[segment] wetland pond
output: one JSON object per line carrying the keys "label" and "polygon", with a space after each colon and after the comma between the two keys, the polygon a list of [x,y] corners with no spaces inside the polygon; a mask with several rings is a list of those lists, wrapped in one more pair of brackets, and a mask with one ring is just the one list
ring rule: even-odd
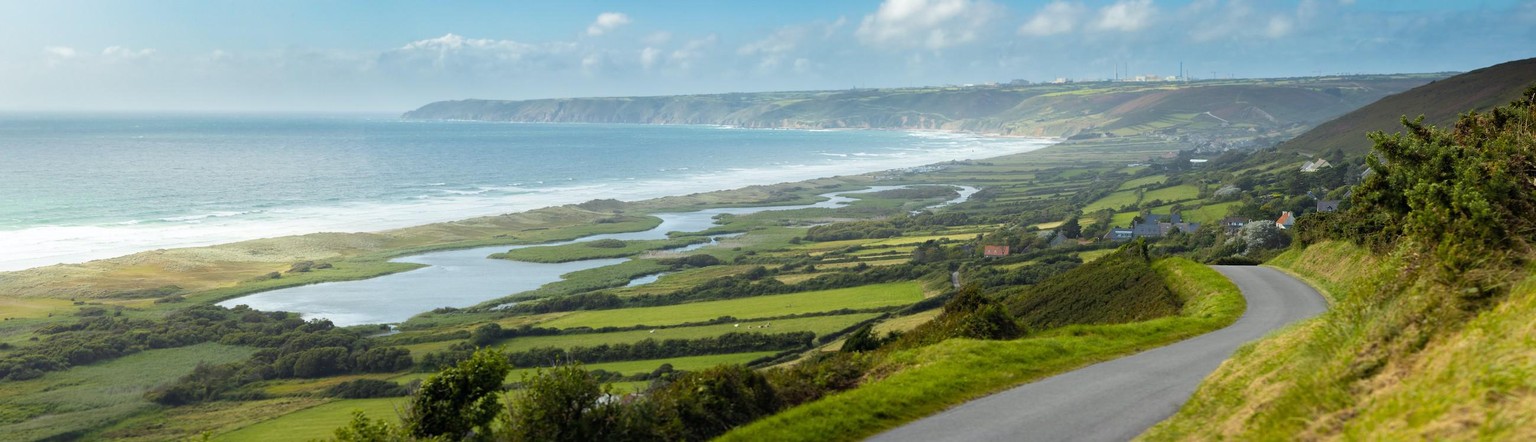
{"label": "wetland pond", "polygon": [[[442,307],[469,307],[488,300],[535,289],[558,280],[566,273],[624,263],[631,258],[593,259],[562,263],[536,263],[487,258],[492,254],[520,248],[561,245],[605,239],[632,240],[666,239],[668,232],[699,232],[715,226],[715,216],[725,214],[740,215],[769,211],[843,207],[855,200],[849,194],[879,192],[908,186],[874,186],[867,189],[823,194],[824,201],[809,205],[721,208],[687,212],[654,214],[663,221],[654,228],[645,231],[593,235],[562,242],[512,246],[505,245],[433,252],[397,258],[391,261],[423,264],[428,267],[363,280],[322,283],[262,292],[220,302],[219,306],[230,307],[243,304],[259,310],[297,312],[307,319],[326,318],[338,326],[399,323],[417,314]],[[953,186],[960,196],[929,208],[965,202],[978,189],[966,186]],[[696,249],[710,243],[688,246]]]}

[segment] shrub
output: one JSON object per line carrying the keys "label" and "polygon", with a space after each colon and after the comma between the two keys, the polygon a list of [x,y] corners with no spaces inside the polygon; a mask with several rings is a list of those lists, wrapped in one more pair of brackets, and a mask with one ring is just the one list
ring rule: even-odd
{"label": "shrub", "polygon": [[471,358],[426,379],[412,398],[405,417],[405,426],[410,435],[419,438],[429,438],[442,436],[457,440],[475,430],[488,435],[489,425],[502,409],[502,405],[497,394],[511,367],[504,355],[495,350],[483,349],[475,353]]}
{"label": "shrub", "polygon": [[360,379],[340,383],[327,390],[327,396],[351,399],[406,396],[408,392],[405,387],[393,382],[371,379]]}

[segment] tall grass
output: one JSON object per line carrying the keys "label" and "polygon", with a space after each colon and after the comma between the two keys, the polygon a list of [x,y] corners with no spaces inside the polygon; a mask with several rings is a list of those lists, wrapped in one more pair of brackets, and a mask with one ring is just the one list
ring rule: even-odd
{"label": "tall grass", "polygon": [[1185,259],[1167,259],[1154,264],[1154,268],[1185,303],[1183,311],[1177,316],[1125,324],[1068,326],[1013,341],[991,341],[952,339],[938,344],[892,353],[870,371],[880,378],[858,388],[823,398],[740,428],[723,436],[721,440],[767,440],[784,441],[807,440],[852,440],[866,437],[977,397],[1068,370],[1219,329],[1239,318],[1246,305],[1235,285],[1211,269]]}

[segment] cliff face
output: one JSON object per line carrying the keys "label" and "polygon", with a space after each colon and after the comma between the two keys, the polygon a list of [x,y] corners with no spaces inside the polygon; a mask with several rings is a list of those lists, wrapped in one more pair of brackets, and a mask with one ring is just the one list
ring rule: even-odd
{"label": "cliff face", "polygon": [[842,128],[958,130],[983,133],[1066,137],[1085,132],[1137,133],[1212,125],[1266,130],[1315,125],[1386,96],[1442,77],[1433,75],[1367,76],[1303,79],[1210,81],[1186,83],[1085,83],[1052,85],[955,87],[833,91],[753,93],[649,97],[580,98],[513,101],[469,100],[435,102],[404,114],[406,119],[534,122],[661,124],[705,124],[757,128],[827,129]]}

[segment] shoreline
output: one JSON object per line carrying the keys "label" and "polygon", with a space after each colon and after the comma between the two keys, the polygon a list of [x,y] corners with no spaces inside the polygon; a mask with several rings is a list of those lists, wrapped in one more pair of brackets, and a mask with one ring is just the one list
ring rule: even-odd
{"label": "shoreline", "polygon": [[[463,184],[476,190],[451,192],[426,199],[357,201],[287,207],[239,209],[234,212],[202,213],[166,218],[77,224],[43,224],[0,233],[0,249],[8,252],[0,258],[0,275],[58,265],[77,265],[157,250],[209,247],[247,241],[314,234],[320,232],[375,233],[574,204],[597,199],[617,199],[631,203],[751,187],[907,169],[961,159],[973,160],[1038,150],[1063,141],[1054,138],[999,136],[956,131],[894,130],[917,139],[907,144],[895,144],[870,156],[829,155],[842,158],[825,160],[813,155],[798,161],[714,170],[664,170],[656,176],[571,182],[538,182],[522,189],[494,184]],[[802,129],[772,129],[804,133]]]}
{"label": "shoreline", "polygon": [[[204,301],[231,298],[257,292],[323,282],[364,279],[415,269],[412,265],[387,262],[391,259],[426,252],[489,246],[533,244],[561,241],[593,234],[643,230],[647,227],[607,223],[615,214],[606,210],[588,210],[575,203],[481,216],[376,231],[347,233],[325,232],[288,235],[191,247],[149,250],[79,263],[65,263],[0,272],[0,290],[16,298],[84,298],[138,305],[152,301],[138,292],[174,287],[174,292]],[[879,182],[881,173],[942,164],[948,160],[875,171],[743,186],[685,194],[672,194],[617,203],[629,223],[646,222],[633,215],[655,213],[729,207],[784,205],[813,202],[816,194]],[[285,272],[293,264],[304,261],[347,263],[348,275],[308,273],[267,281],[252,280],[262,275]],[[1058,139],[1032,138],[1040,143],[1018,152],[987,152],[964,161],[979,161],[1037,151],[1062,142]]]}

